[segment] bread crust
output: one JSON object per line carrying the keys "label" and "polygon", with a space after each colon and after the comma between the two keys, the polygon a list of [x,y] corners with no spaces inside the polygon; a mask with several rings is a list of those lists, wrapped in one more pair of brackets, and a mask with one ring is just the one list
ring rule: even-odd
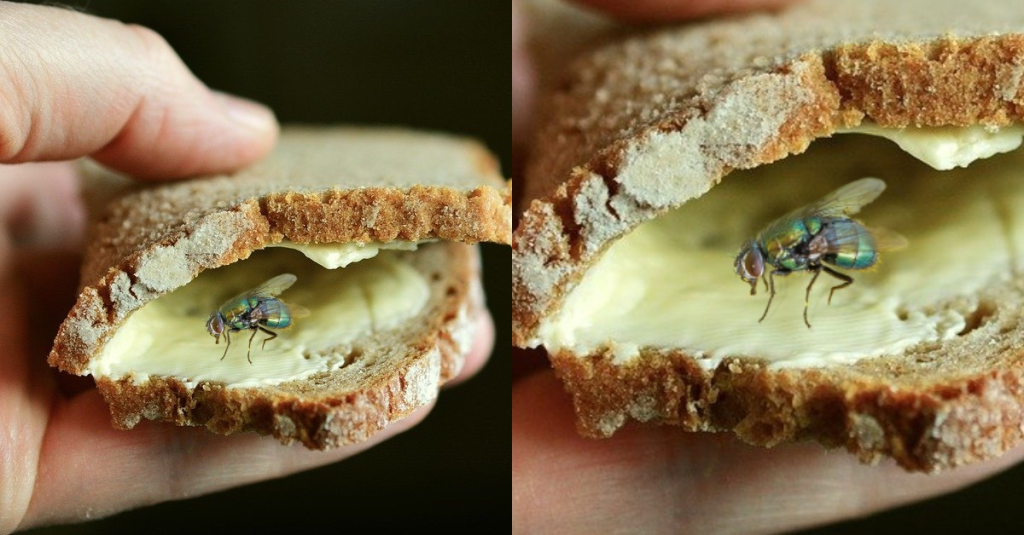
{"label": "bread crust", "polygon": [[234,175],[213,177],[151,187],[144,187],[102,170],[95,170],[92,195],[103,198],[91,212],[80,297],[59,330],[48,363],[68,373],[84,374],[85,365],[129,314],[148,301],[186,284],[203,271],[243,260],[253,252],[287,239],[295,243],[332,243],[438,239],[468,243],[487,241],[509,244],[511,232],[511,194],[492,157],[477,143],[461,138],[396,129],[318,128],[289,128],[284,133],[279,147],[270,158]]}
{"label": "bread crust", "polygon": [[584,356],[565,352],[550,354],[553,367],[573,398],[580,434],[595,438],[606,438],[630,421],[675,425],[688,431],[733,432],[746,443],[769,447],[788,441],[815,440],[829,447],[843,447],[869,464],[890,457],[906,470],[933,472],[994,457],[1010,449],[1024,438],[1019,422],[1024,415],[1024,352],[1018,347],[1004,349],[999,367],[951,371],[941,376],[941,380],[920,381],[899,357],[881,357],[852,368],[776,369],[757,359],[730,358],[711,371],[700,367],[697,358],[682,351],[658,351],[647,348],[628,365],[617,364],[607,351]]}
{"label": "bread crust", "polygon": [[[846,2],[808,1],[776,14],[761,14],[648,33],[600,49],[577,60],[543,101],[531,161],[526,164],[525,210],[513,235],[513,344],[536,346],[540,321],[557,311],[562,301],[610,244],[642,223],[704,194],[732,170],[754,168],[804,151],[813,140],[868,120],[885,127],[922,126],[1004,125],[1024,119],[1024,20],[1011,2],[990,2],[967,16],[958,2]],[[629,365],[615,365],[610,355],[551,354],[552,363],[575,400],[581,432],[604,437],[629,420],[671,423],[692,430],[732,430],[749,442],[769,446],[784,440],[816,439],[830,446],[844,446],[868,461],[889,455],[907,469],[934,471],[997,455],[1022,438],[1015,416],[1021,413],[1019,350],[1004,347],[999,367],[947,375],[944,382],[892,390],[900,382],[882,364],[847,377],[816,370],[776,370],[752,359],[730,359],[713,371],[704,371],[691,355],[647,349]],[[950,400],[937,392],[964,392]]]}
{"label": "bread crust", "polygon": [[[200,272],[246,259],[254,252],[289,239],[293,243],[326,243],[443,240],[399,256],[426,277],[432,294],[424,312],[395,330],[369,335],[342,370],[270,387],[241,388],[205,382],[193,389],[171,377],[97,379],[98,388],[110,405],[115,427],[130,428],[143,418],[171,421],[180,425],[202,425],[220,434],[252,430],[319,450],[361,440],[436,397],[438,387],[460,371],[482,301],[477,251],[469,245],[482,241],[509,243],[511,235],[511,187],[501,175],[496,161],[479,143],[451,136],[397,129],[295,127],[284,130],[278,149],[265,160],[235,174],[146,187],[97,168],[92,170],[90,224],[79,298],[59,330],[47,362],[63,371],[80,375],[88,373],[88,364],[130,315],[146,303],[192,281]],[[343,383],[345,371],[366,365],[362,381]]]}

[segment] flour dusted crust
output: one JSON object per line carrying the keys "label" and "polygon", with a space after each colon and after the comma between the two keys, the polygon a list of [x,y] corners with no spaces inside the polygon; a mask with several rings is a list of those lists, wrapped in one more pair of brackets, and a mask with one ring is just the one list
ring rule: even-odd
{"label": "flour dusted crust", "polygon": [[[82,271],[82,292],[57,335],[48,363],[79,376],[128,316],[149,301],[188,283],[202,271],[245,259],[255,251],[286,240],[297,243],[442,240],[399,256],[428,278],[431,294],[423,314],[397,329],[375,334],[342,371],[273,387],[231,389],[230,385],[200,384],[194,391],[173,378],[154,378],[138,386],[129,380],[100,379],[97,385],[111,407],[114,425],[129,428],[142,418],[172,421],[181,425],[203,425],[219,433],[254,430],[321,449],[360,440],[435,397],[439,386],[460,370],[479,305],[477,252],[467,245],[483,241],[509,243],[511,232],[511,191],[492,156],[478,143],[450,136],[397,129],[345,128],[287,128],[274,154],[237,174],[143,187],[101,170],[92,179],[89,239]],[[344,370],[363,372],[356,378]]]}
{"label": "flour dusted crust", "polygon": [[[651,31],[600,49],[575,61],[544,99],[526,178],[522,216],[513,237],[513,343],[522,346],[538,344],[538,322],[557,310],[566,294],[612,242],[642,223],[705,193],[732,170],[754,168],[804,151],[813,140],[868,120],[883,126],[1003,125],[1024,120],[1024,10],[1009,0],[980,3],[967,11],[961,2],[916,0],[907,2],[811,0],[781,11]],[[693,430],[732,430],[749,443],[771,445],[785,440],[816,439],[833,446],[844,446],[869,461],[888,455],[910,470],[938,470],[997,455],[1022,439],[1021,346],[1017,316],[1000,305],[962,347],[943,347],[937,353],[955,364],[920,362],[936,352],[888,356],[830,370],[774,370],[752,359],[731,359],[706,372],[685,352],[646,350],[628,366],[615,365],[610,355],[552,354],[552,363],[574,397],[582,432],[605,437],[629,420],[674,423]],[[984,335],[999,342],[985,347]]]}

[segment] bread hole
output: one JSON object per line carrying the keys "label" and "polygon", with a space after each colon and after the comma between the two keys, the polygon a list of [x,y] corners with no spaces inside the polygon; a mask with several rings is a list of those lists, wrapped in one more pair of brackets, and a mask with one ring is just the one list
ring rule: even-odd
{"label": "bread hole", "polygon": [[945,43],[935,43],[925,49],[927,60],[934,62],[942,62],[947,54],[948,48]]}
{"label": "bread hole", "polygon": [[964,336],[984,325],[988,319],[995,313],[995,307],[990,301],[981,301],[973,311],[965,317],[965,327],[958,333],[958,336]]}
{"label": "bread hole", "polygon": [[345,356],[345,366],[348,366],[356,360],[361,358],[364,354],[363,350],[359,348],[354,348]]}
{"label": "bread hole", "polygon": [[909,318],[909,311],[905,307],[901,306],[897,310],[897,318],[901,321],[907,321]]}

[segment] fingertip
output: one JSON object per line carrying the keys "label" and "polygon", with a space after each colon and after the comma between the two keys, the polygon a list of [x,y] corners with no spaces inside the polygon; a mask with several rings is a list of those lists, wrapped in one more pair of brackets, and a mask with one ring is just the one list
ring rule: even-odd
{"label": "fingertip", "polygon": [[494,345],[495,337],[495,329],[493,319],[489,312],[484,310],[476,316],[471,348],[465,356],[463,367],[456,376],[449,381],[445,386],[453,386],[461,383],[469,379],[478,373],[488,361]]}
{"label": "fingertip", "polygon": [[267,155],[275,145],[280,133],[280,127],[274,112],[268,107],[255,101],[218,91],[212,91],[213,99],[218,102],[231,126],[227,127],[231,130],[235,139],[234,144],[236,148],[235,161],[225,161],[224,171],[230,171],[255,162]]}
{"label": "fingertip", "polygon": [[273,112],[266,106],[237,96],[210,90],[201,86],[195,90],[204,93],[187,103],[177,99],[166,99],[140,103],[140,108],[118,137],[91,157],[102,164],[140,179],[159,180],[234,172],[261,159],[271,151],[279,137],[279,125]]}
{"label": "fingertip", "polygon": [[276,135],[277,129],[277,120],[271,109],[264,105],[254,101],[219,91],[214,90],[210,92],[223,109],[227,118],[243,129],[251,130],[254,136],[265,137],[269,135]]}

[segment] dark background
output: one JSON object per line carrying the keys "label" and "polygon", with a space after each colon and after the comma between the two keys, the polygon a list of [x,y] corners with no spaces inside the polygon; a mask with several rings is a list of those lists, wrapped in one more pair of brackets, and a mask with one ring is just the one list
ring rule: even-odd
{"label": "dark background", "polygon": [[[61,3],[100,16],[146,25],[162,34],[199,78],[212,87],[268,103],[283,122],[391,124],[446,131],[479,138],[499,156],[508,175],[511,145],[510,10],[505,2],[429,0],[299,1],[65,0]],[[322,524],[343,532],[409,527],[501,532],[509,528],[511,452],[510,425],[510,249],[506,246],[484,245],[485,283],[497,327],[496,351],[479,377],[443,392],[428,420],[410,431],[343,462],[293,476],[193,499],[163,504],[80,525],[37,530],[33,533],[205,532],[222,527],[235,531],[263,528],[299,528]]]}

